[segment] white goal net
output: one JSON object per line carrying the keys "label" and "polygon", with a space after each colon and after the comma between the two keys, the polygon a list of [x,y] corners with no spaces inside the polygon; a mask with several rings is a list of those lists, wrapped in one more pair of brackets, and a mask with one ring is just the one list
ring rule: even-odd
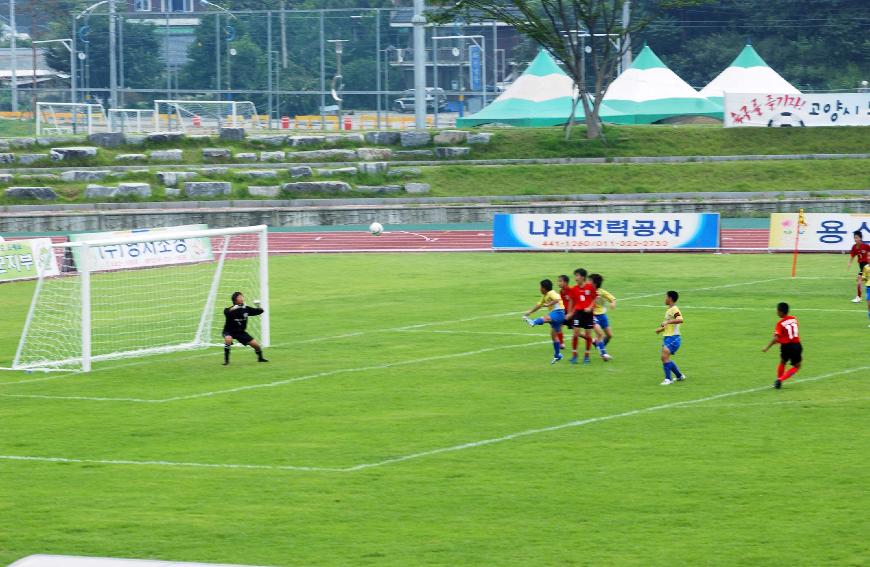
{"label": "white goal net", "polygon": [[54,244],[54,250],[61,266],[60,275],[39,278],[12,368],[28,370],[90,370],[92,362],[199,348],[222,344],[223,308],[229,307],[231,294],[236,291],[244,292],[248,304],[258,300],[265,311],[262,316],[250,318],[248,332],[266,346],[270,343],[266,226],[186,231],[156,230],[121,238]]}
{"label": "white goal net", "polygon": [[134,133],[145,133],[154,131],[154,110],[150,109],[145,110],[141,109],[109,109],[108,114],[109,123],[111,131],[115,132]]}
{"label": "white goal net", "polygon": [[36,127],[37,135],[46,134],[91,134],[98,131],[106,131],[108,123],[106,114],[102,104],[72,103],[37,102]]}
{"label": "white goal net", "polygon": [[263,128],[264,124],[253,102],[247,101],[195,101],[173,100],[154,100],[154,128],[158,131],[179,131],[188,133],[205,132],[213,132],[223,127],[238,127],[248,129],[256,129]]}

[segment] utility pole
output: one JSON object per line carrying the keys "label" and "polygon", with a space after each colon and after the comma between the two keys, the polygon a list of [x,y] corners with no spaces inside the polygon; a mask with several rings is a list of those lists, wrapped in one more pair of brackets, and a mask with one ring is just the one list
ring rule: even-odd
{"label": "utility pole", "polygon": [[632,53],[631,36],[627,31],[630,25],[631,5],[630,0],[625,0],[622,9],[622,24],[624,32],[624,52],[622,56],[622,67],[623,71],[629,68],[632,63]]}
{"label": "utility pole", "polygon": [[414,53],[413,62],[414,66],[415,114],[415,128],[419,130],[425,129],[426,125],[425,121],[427,108],[426,98],[425,39],[425,28],[426,20],[424,15],[425,5],[424,0],[414,0],[414,14],[412,20]]}
{"label": "utility pole", "polygon": [[11,108],[12,112],[18,112],[18,98],[17,75],[17,49],[16,45],[17,35],[17,31],[15,11],[15,0],[10,0],[9,13],[11,36]]}
{"label": "utility pole", "polygon": [[281,44],[281,54],[282,66],[285,70],[288,66],[288,53],[287,42],[286,19],[286,0],[281,0],[280,8]]}
{"label": "utility pole", "polygon": [[109,8],[109,71],[110,93],[110,104],[111,108],[118,108],[117,75],[117,66],[116,9],[115,0],[109,0],[108,4]]}

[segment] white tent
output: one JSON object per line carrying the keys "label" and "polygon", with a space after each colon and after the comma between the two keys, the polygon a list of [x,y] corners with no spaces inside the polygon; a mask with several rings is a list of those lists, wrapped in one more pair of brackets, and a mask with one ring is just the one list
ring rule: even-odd
{"label": "white tent", "polygon": [[709,101],[667,67],[649,47],[645,46],[628,69],[615,79],[606,92],[603,102],[607,106],[632,118],[632,122],[638,124],[647,124],[678,116],[707,116],[715,118],[722,118],[722,109],[717,105]]}
{"label": "white tent", "polygon": [[[540,127],[562,125],[568,121],[574,96],[573,82],[546,51],[542,49],[523,74],[503,93],[490,104],[475,114],[455,120],[457,127],[470,127],[493,123],[527,127]],[[598,115],[603,122],[627,123],[622,114],[602,105]],[[584,121],[584,112],[582,104],[578,104],[575,113],[576,122]]]}
{"label": "white tent", "polygon": [[724,104],[724,93],[765,93],[788,94],[801,94],[798,90],[771,68],[767,64],[758,54],[751,45],[747,44],[735,60],[700,92],[701,95],[720,105]]}

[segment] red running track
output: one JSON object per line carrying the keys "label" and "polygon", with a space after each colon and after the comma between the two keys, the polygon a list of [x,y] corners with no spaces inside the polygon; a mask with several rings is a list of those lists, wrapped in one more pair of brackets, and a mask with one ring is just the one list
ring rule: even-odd
{"label": "red running track", "polygon": [[[272,254],[291,253],[385,252],[441,252],[464,251],[491,251],[492,230],[441,230],[416,232],[406,231],[388,231],[379,236],[374,236],[365,231],[307,232],[269,232],[269,247]],[[722,231],[722,249],[726,251],[767,251],[768,239],[768,229],[733,229]],[[66,237],[52,237],[52,242],[66,242]]]}
{"label": "red running track", "polygon": [[[271,253],[325,253],[348,252],[390,252],[485,251],[491,250],[492,231],[487,230],[415,231],[388,231],[379,236],[374,236],[364,231],[324,232],[285,232],[269,234],[269,244]],[[722,249],[753,249],[766,252],[768,243],[768,229],[735,229],[722,231]]]}

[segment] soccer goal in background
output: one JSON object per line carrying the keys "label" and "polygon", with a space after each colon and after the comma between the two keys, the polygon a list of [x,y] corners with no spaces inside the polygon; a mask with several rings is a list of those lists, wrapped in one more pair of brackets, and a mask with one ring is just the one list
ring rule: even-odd
{"label": "soccer goal in background", "polygon": [[76,103],[37,102],[36,129],[37,135],[48,134],[91,134],[97,131],[106,131],[108,124],[107,117],[102,104]]}
{"label": "soccer goal in background", "polygon": [[38,279],[12,369],[49,371],[90,370],[93,362],[194,349],[223,344],[221,333],[224,321],[222,309],[230,305],[230,294],[241,290],[251,302],[258,298],[266,312],[250,320],[250,331],[265,347],[270,345],[267,227],[255,227],[186,230],[160,229],[111,237],[84,235],[85,239],[53,245],[61,264],[59,274]]}
{"label": "soccer goal in background", "polygon": [[155,119],[154,120],[155,111],[151,109],[108,109],[108,117],[110,130],[114,132],[135,133],[145,133],[154,131]]}
{"label": "soccer goal in background", "polygon": [[265,127],[252,101],[194,101],[172,100],[154,100],[154,130],[159,131],[178,131],[187,133],[204,132],[212,132],[224,127],[238,127],[248,129],[259,129]]}

